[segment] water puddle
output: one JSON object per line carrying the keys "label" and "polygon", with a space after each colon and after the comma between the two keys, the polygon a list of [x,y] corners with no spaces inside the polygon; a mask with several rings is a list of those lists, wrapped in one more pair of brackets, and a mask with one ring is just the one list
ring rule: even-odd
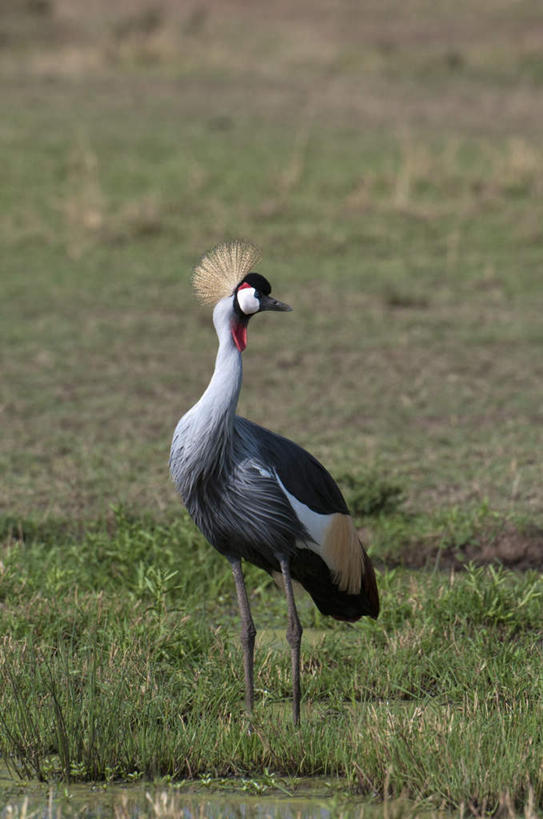
{"label": "water puddle", "polygon": [[119,819],[141,819],[145,817],[170,817],[176,819],[240,817],[247,819],[329,819],[333,817],[365,817],[369,819],[382,815],[382,810],[371,809],[367,806],[348,805],[345,799],[341,808],[337,797],[315,796],[287,796],[282,794],[250,795],[223,791],[217,792],[205,792],[200,788],[178,790],[174,788],[110,785],[105,788],[76,786],[67,788],[59,787],[40,790],[34,787],[21,789],[6,798],[0,797],[0,818],[5,819],[64,819],[68,817],[91,817],[95,819],[105,819],[110,816]]}
{"label": "water puddle", "polygon": [[[383,805],[347,796],[340,790],[342,783],[336,780],[312,779],[289,781],[277,778],[277,786],[258,793],[258,789],[262,787],[257,780],[232,780],[230,789],[223,780],[219,789],[214,781],[165,786],[148,783],[93,785],[47,785],[35,782],[23,783],[13,779],[5,768],[0,768],[0,819],[71,819],[79,816],[88,819],[154,819],[302,819],[376,819],[383,816]],[[406,802],[399,803],[389,802],[384,812],[390,817],[436,816],[439,814],[422,813]]]}

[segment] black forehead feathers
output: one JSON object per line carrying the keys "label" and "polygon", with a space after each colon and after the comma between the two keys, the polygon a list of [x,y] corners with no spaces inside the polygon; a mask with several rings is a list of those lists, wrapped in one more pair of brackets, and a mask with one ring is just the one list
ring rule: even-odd
{"label": "black forehead feathers", "polygon": [[265,295],[269,295],[271,291],[271,285],[265,277],[258,273],[254,272],[251,272],[245,276],[243,280],[240,284],[247,283],[252,287],[257,290],[261,293]]}

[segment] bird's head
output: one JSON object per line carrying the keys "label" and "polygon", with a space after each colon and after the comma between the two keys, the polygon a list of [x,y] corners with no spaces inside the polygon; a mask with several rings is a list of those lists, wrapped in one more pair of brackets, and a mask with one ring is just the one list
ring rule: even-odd
{"label": "bird's head", "polygon": [[247,326],[251,316],[264,311],[290,311],[292,307],[279,301],[271,296],[271,285],[265,277],[251,270],[252,266],[259,260],[260,254],[254,246],[241,240],[222,243],[206,254],[195,269],[193,281],[198,297],[207,304],[215,304],[214,318],[217,329],[228,321],[231,334],[237,349],[241,352],[245,349],[247,342]]}
{"label": "bird's head", "polygon": [[240,352],[245,349],[247,342],[247,327],[250,317],[258,312],[269,311],[289,311],[293,309],[288,305],[279,301],[271,296],[271,286],[265,277],[255,272],[250,272],[240,283],[236,288],[233,295],[233,315],[231,325],[232,336],[237,348]]}

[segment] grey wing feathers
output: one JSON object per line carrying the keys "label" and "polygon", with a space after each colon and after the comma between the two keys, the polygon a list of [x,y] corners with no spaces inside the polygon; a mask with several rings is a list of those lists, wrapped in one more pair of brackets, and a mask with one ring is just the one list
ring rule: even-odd
{"label": "grey wing feathers", "polygon": [[245,442],[250,439],[257,450],[259,459],[267,467],[276,471],[285,488],[302,503],[319,514],[350,513],[339,488],[331,476],[317,459],[301,447],[288,439],[270,431],[244,418],[236,416],[235,428]]}

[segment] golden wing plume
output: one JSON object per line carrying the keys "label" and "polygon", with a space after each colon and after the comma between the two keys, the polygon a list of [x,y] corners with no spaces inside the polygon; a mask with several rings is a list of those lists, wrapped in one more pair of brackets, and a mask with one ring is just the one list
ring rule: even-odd
{"label": "golden wing plume", "polygon": [[203,303],[214,304],[224,297],[231,295],[238,284],[254,267],[261,257],[260,251],[251,243],[239,240],[233,240],[220,243],[204,255],[194,270],[193,283],[197,296]]}

